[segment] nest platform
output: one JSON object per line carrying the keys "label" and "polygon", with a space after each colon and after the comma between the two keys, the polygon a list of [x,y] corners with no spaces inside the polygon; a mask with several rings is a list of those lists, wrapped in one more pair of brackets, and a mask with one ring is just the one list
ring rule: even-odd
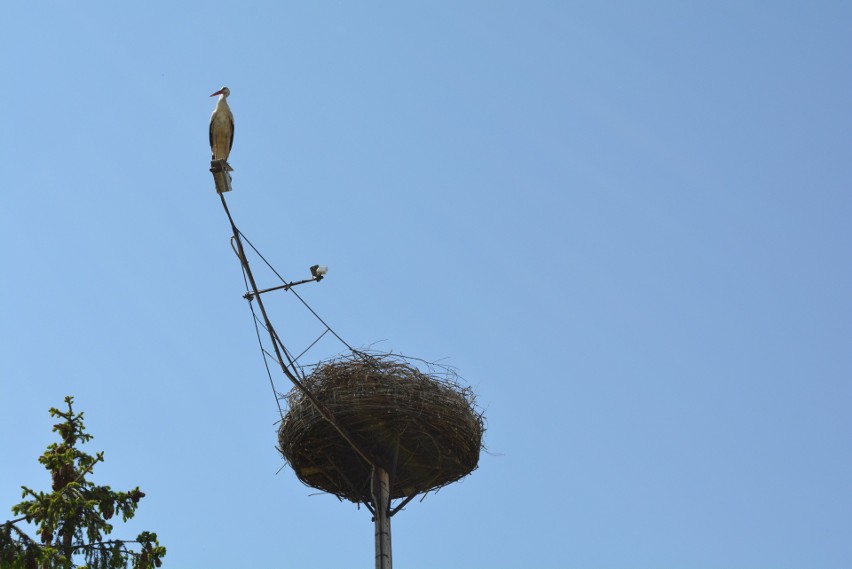
{"label": "nest platform", "polygon": [[[377,356],[360,354],[319,363],[303,383],[316,399],[332,413],[336,421],[373,462],[390,473],[390,498],[409,498],[459,480],[477,468],[484,430],[483,415],[476,411],[474,394],[470,388],[460,386],[453,372],[441,369],[440,373],[423,372],[401,356]],[[287,395],[289,409],[278,431],[279,449],[302,483],[356,503],[370,502],[371,466],[351,447],[302,392],[295,388]]]}

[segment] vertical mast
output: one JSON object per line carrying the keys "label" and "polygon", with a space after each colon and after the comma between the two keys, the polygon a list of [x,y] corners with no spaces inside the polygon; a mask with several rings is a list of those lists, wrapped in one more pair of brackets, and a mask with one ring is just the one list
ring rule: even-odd
{"label": "vertical mast", "polygon": [[375,569],[392,569],[392,564],[390,518],[390,501],[389,472],[377,466],[373,468],[372,488],[375,522]]}

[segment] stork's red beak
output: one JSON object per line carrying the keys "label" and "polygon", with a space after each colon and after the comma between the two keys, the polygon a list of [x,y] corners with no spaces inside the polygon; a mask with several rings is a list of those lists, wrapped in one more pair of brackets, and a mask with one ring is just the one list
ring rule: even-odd
{"label": "stork's red beak", "polygon": [[217,91],[210,95],[210,97],[211,97],[215,96],[220,95],[223,93],[224,89],[219,89],[221,90]]}

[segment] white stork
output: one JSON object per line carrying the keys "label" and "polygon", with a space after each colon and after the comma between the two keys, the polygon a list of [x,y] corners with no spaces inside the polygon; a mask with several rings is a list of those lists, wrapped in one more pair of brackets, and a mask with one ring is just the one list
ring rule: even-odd
{"label": "white stork", "polygon": [[[227,161],[233,143],[234,131],[234,126],[233,115],[226,100],[231,91],[226,87],[222,88],[209,96],[219,96],[216,107],[211,116],[209,130],[209,136],[212,155],[212,160],[223,160]],[[227,170],[232,170],[229,165]]]}

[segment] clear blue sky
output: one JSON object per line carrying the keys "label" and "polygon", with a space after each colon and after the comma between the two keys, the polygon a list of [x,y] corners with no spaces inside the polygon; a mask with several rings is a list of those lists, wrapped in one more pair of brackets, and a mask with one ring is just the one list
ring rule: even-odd
{"label": "clear blue sky", "polygon": [[[477,472],[394,517],[394,557],[399,568],[847,568],[852,566],[852,269],[852,35],[852,5],[846,2],[433,2],[158,2],[12,3],[4,7],[2,124],[3,183],[0,314],[0,508],[20,500],[20,484],[49,488],[49,476],[35,460],[52,437],[47,409],[73,393],[95,438],[88,449],[107,453],[96,480],[122,490],[139,484],[148,495],[127,535],[153,528],[168,548],[167,567],[372,567],[370,514],[299,484],[274,450],[277,412],[257,345],[225,216],[211,183],[207,134],[212,92],[227,84],[236,120],[231,208],[241,228],[287,278],[302,278],[314,262],[330,266],[327,280],[301,289],[306,299],[346,340],[453,364],[477,391],[488,418],[487,448]],[[289,295],[271,302],[281,334],[297,352],[316,332]],[[259,270],[260,286],[277,283]]]}

